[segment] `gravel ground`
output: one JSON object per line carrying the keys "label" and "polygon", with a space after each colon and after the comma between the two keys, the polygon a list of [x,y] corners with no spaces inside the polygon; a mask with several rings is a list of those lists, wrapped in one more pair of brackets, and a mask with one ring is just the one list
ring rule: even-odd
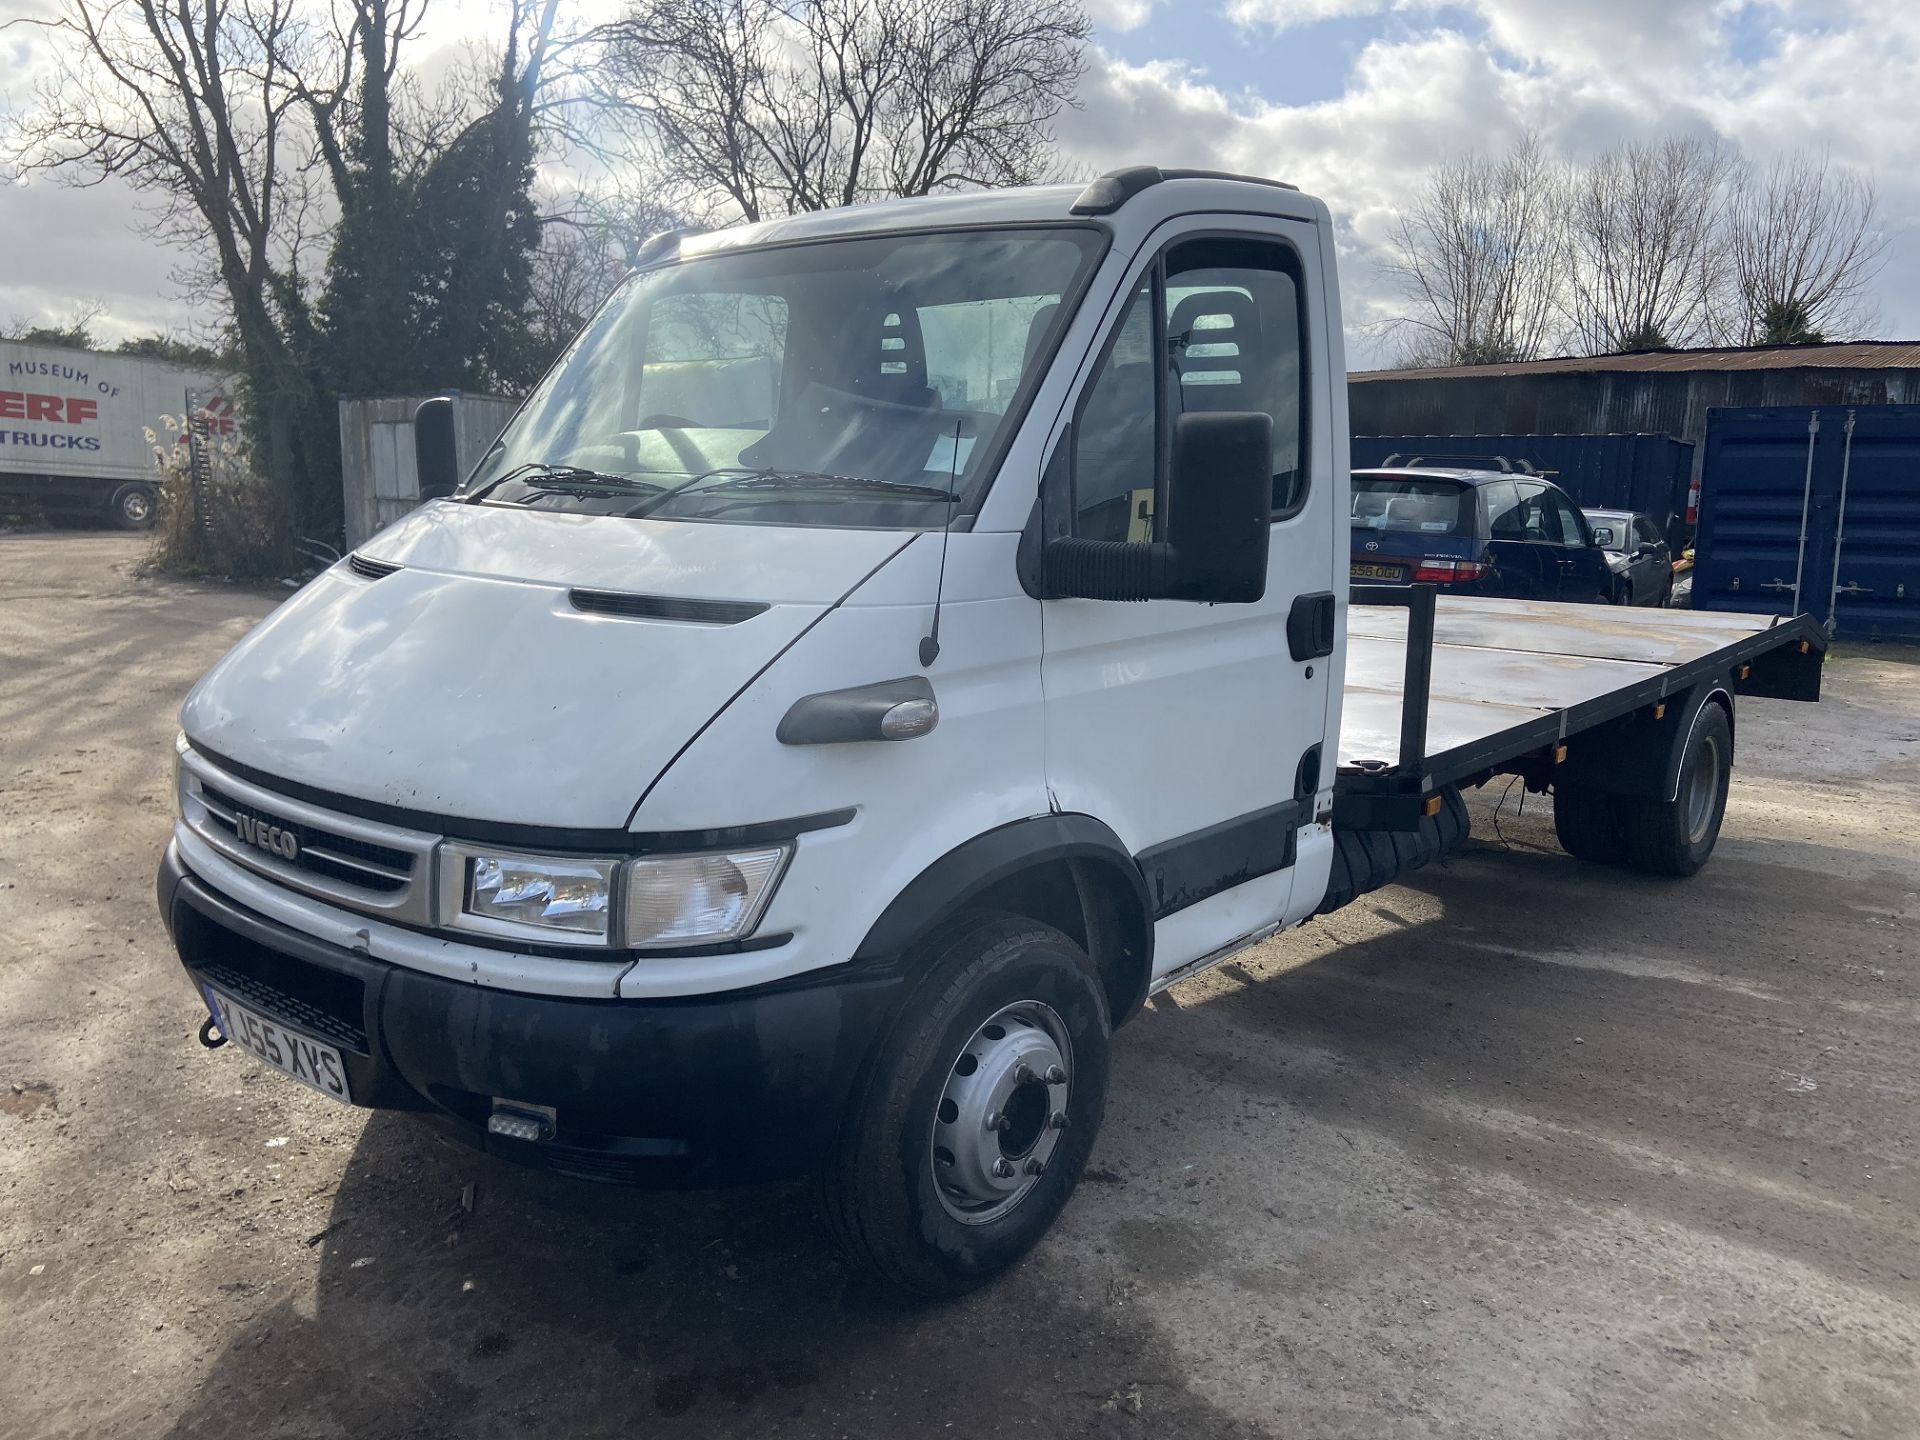
{"label": "gravel ground", "polygon": [[0,537],[0,1431],[9,1436],[576,1436],[1435,1436],[1912,1437],[1920,1427],[1919,1107],[1920,656],[1883,650],[1840,657],[1821,707],[1747,702],[1727,826],[1715,862],[1693,882],[1655,883],[1577,865],[1557,852],[1545,802],[1477,795],[1474,841],[1450,862],[1175,989],[1121,1036],[1107,1127],[1086,1183],[1055,1233],[1015,1275],[956,1305],[909,1304],[846,1274],[795,1190],[663,1198],[519,1173],[433,1138],[410,1120],[343,1109],[193,1038],[200,1016],[153,911],[151,878],[169,823],[165,762],[178,702],[193,678],[274,603],[273,594],[133,580],[139,540],[69,533]]}

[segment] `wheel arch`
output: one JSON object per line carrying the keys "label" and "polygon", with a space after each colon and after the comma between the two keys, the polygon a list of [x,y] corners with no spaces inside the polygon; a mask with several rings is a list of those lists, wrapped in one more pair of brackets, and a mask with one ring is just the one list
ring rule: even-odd
{"label": "wheel arch", "polygon": [[1112,829],[1091,815],[1070,813],[1036,816],[1003,825],[956,846],[927,867],[892,899],[854,953],[855,960],[880,961],[897,959],[956,914],[974,909],[1003,911],[1047,923],[1069,935],[1092,957],[1104,982],[1112,1023],[1116,1028],[1137,1013],[1145,1001],[1151,978],[1154,934],[1147,885],[1136,862]]}

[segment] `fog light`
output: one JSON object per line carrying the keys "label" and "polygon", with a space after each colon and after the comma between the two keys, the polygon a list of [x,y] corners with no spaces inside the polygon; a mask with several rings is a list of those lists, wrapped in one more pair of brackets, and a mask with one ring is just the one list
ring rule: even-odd
{"label": "fog light", "polygon": [[518,1140],[538,1143],[552,1138],[555,1132],[557,1115],[553,1108],[513,1104],[496,1101],[486,1127],[489,1133]]}

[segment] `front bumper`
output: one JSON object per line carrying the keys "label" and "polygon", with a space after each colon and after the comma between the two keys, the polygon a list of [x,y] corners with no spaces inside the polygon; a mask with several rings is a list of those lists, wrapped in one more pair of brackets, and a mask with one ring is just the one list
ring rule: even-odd
{"label": "front bumper", "polygon": [[[874,969],[705,998],[645,1001],[523,995],[426,974],[319,941],[232,903],[186,869],[172,844],[159,867],[158,901],[181,961],[198,989],[213,985],[342,1052],[355,1101],[373,1108],[431,1111],[476,1144],[513,1161],[587,1178],[670,1188],[747,1183],[798,1176],[820,1165],[837,1136],[853,1083],[901,988],[899,972]],[[556,1135],[539,1143],[491,1135],[484,1128],[496,1098],[555,1109]]]}

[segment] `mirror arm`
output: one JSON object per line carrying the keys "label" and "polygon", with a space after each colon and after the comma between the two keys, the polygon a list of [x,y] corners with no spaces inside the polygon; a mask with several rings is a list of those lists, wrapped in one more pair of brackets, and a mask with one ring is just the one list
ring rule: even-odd
{"label": "mirror arm", "polygon": [[1045,582],[1050,598],[1083,597],[1133,602],[1168,597],[1177,568],[1174,546],[1166,542],[1138,543],[1058,537],[1045,546]]}

